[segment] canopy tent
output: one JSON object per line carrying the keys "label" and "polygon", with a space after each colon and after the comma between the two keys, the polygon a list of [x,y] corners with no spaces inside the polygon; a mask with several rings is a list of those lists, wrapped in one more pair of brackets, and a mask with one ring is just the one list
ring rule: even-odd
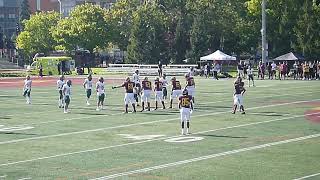
{"label": "canopy tent", "polygon": [[297,54],[291,52],[286,54],[285,54],[274,59],[272,60],[277,61],[297,61],[304,60],[304,57],[301,56]]}
{"label": "canopy tent", "polygon": [[217,50],[217,51],[211,54],[200,58],[200,61],[216,61],[214,60],[221,61],[236,61],[236,57],[231,56],[224,53],[219,50]]}

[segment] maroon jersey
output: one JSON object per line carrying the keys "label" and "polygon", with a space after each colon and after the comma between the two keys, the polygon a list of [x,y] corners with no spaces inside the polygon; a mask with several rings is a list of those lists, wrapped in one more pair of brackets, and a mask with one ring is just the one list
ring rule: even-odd
{"label": "maroon jersey", "polygon": [[126,93],[133,93],[133,90],[135,86],[135,83],[133,82],[124,82],[122,86],[123,87],[125,87]]}
{"label": "maroon jersey", "polygon": [[158,91],[162,91],[163,87],[163,83],[160,81],[155,81],[155,90]]}
{"label": "maroon jersey", "polygon": [[245,91],[244,87],[244,83],[242,82],[240,83],[236,83],[235,86],[235,93],[233,94],[243,94],[241,93]]}
{"label": "maroon jersey", "polygon": [[150,81],[142,81],[142,89],[145,90],[152,90],[151,83]]}
{"label": "maroon jersey", "polygon": [[193,77],[189,77],[188,79],[187,77],[187,86],[194,86],[195,85],[194,78]]}
{"label": "maroon jersey", "polygon": [[181,90],[181,85],[179,81],[172,81],[172,90]]}
{"label": "maroon jersey", "polygon": [[179,99],[181,107],[187,108],[191,108],[192,96],[188,95],[182,95],[184,96],[180,96]]}

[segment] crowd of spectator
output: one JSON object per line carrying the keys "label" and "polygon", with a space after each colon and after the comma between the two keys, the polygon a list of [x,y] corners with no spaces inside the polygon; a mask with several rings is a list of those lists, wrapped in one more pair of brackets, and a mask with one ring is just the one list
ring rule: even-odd
{"label": "crowd of spectator", "polygon": [[[300,61],[296,61],[292,64],[293,63],[288,63],[288,61],[278,62],[269,62],[265,64],[260,61],[257,66],[257,69],[258,79],[263,79],[267,78],[271,80],[276,79],[280,80],[284,80],[290,78],[297,80],[320,80],[320,61],[306,61],[302,62]],[[240,62],[237,67],[238,75],[243,78],[247,78],[247,70],[253,67],[251,63],[248,63]]]}

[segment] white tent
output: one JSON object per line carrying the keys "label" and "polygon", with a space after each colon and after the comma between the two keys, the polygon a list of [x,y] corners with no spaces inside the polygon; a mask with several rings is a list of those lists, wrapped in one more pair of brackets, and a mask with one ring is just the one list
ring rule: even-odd
{"label": "white tent", "polygon": [[200,58],[200,61],[215,61],[213,60],[222,61],[235,61],[236,59],[236,57],[231,56],[224,53],[219,50],[217,50],[217,51],[211,54]]}

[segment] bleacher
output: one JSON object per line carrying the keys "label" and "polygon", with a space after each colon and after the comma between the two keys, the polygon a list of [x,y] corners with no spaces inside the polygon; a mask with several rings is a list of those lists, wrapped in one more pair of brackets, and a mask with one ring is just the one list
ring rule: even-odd
{"label": "bleacher", "polygon": [[[149,65],[129,64],[109,64],[108,68],[106,70],[107,72],[114,73],[118,73],[131,75],[135,70],[139,70],[140,74],[146,76],[154,76],[158,75],[158,65]],[[196,65],[163,65],[163,73],[164,73],[170,76],[178,76],[183,75],[189,72],[189,69],[192,67],[196,68],[198,66]]]}

